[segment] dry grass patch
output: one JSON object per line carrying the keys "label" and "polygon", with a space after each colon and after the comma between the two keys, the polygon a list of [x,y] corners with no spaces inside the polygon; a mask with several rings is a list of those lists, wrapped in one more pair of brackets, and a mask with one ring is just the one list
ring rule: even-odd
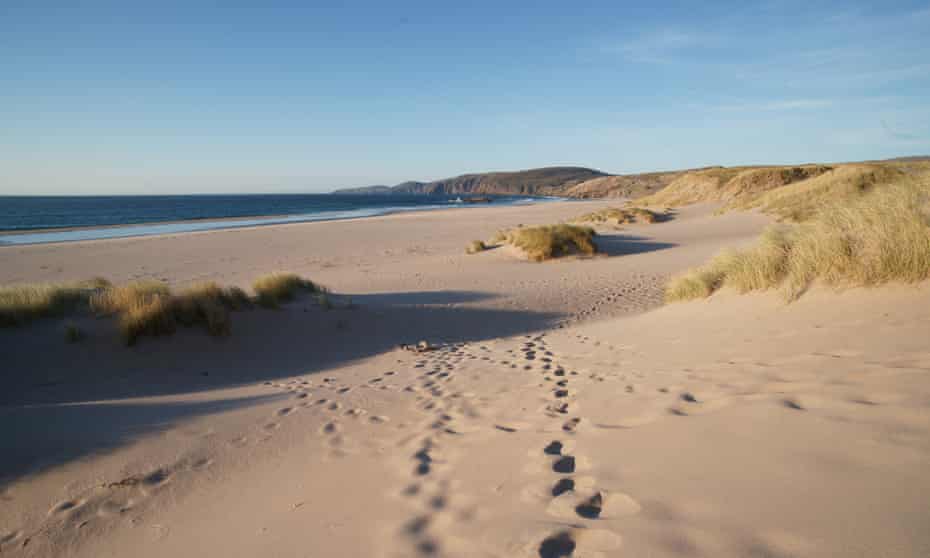
{"label": "dry grass patch", "polygon": [[109,283],[98,278],[89,281],[63,284],[35,284],[0,286],[0,327],[17,326],[38,318],[64,315],[87,305],[92,296]]}
{"label": "dry grass patch", "polygon": [[499,232],[495,238],[496,242],[509,244],[521,250],[531,261],[541,261],[574,254],[591,255],[597,252],[597,247],[594,241],[595,231],[590,227],[565,224],[544,226],[522,227]]}
{"label": "dry grass patch", "polygon": [[155,298],[170,295],[170,290],[167,284],[159,281],[137,281],[118,286],[112,286],[96,291],[90,299],[91,310],[101,315],[108,315],[118,313],[143,303],[151,301]]}
{"label": "dry grass patch", "polygon": [[322,287],[295,274],[287,273],[273,273],[258,278],[252,283],[257,303],[268,308],[277,308],[281,303],[295,299],[298,293],[305,291],[311,293],[318,293],[326,291]]}
{"label": "dry grass patch", "polygon": [[666,300],[673,301],[706,297],[722,287],[730,287],[742,292],[779,288],[788,300],[797,299],[815,282],[836,286],[872,286],[892,282],[918,282],[930,278],[930,173],[914,178],[903,178],[894,183],[858,196],[839,200],[814,213],[807,221],[790,227],[782,226],[769,229],[752,249],[724,251],[704,266],[689,271],[671,281],[666,288]]}
{"label": "dry grass patch", "polygon": [[[0,287],[0,326],[17,326],[37,318],[92,312],[98,316],[116,316],[120,333],[126,344],[133,345],[139,337],[171,334],[180,326],[203,326],[213,336],[229,335],[231,328],[231,311],[241,310],[252,306],[254,300],[239,287],[222,287],[214,282],[202,283],[173,294],[166,283],[155,281],[139,281],[116,286],[100,278],[80,283],[51,285],[17,285]],[[255,302],[272,307],[296,297],[297,292],[303,290],[325,296],[325,289],[294,274],[272,274],[255,281]],[[81,338],[82,332],[72,324],[65,324],[65,339],[74,342]],[[325,297],[317,300],[323,307],[332,307],[332,303]]]}
{"label": "dry grass patch", "polygon": [[623,208],[607,208],[582,215],[572,220],[572,222],[581,223],[589,223],[620,226],[619,225],[638,223],[654,223],[664,216],[664,212],[637,207],[627,207]]}
{"label": "dry grass patch", "polygon": [[487,250],[488,248],[484,241],[478,240],[472,240],[466,248],[466,254],[473,254],[481,252]]}
{"label": "dry grass patch", "polygon": [[652,195],[639,199],[637,203],[652,206],[658,205],[675,206],[708,201],[726,202],[729,207],[750,202],[770,191],[779,189],[791,184],[805,181],[829,172],[833,168],[822,165],[802,165],[789,167],[756,167],[714,168],[688,172],[675,180],[662,190]]}
{"label": "dry grass patch", "polygon": [[725,209],[747,209],[758,208],[783,220],[798,222],[810,219],[825,205],[840,203],[847,203],[877,187],[902,180],[905,176],[903,172],[889,165],[878,165],[857,164],[843,166],[813,178],[775,189],[755,198],[731,202]]}

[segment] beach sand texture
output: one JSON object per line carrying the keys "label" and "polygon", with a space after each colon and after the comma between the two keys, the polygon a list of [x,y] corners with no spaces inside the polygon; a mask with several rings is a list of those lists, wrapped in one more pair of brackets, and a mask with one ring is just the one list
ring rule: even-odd
{"label": "beach sand texture", "polygon": [[[177,287],[207,280],[243,286],[270,270],[293,271],[330,287],[335,293],[330,311],[303,299],[279,309],[236,313],[231,337],[218,339],[193,329],[123,347],[110,320],[80,318],[86,339],[66,345],[58,319],[0,331],[0,553],[5,556],[240,556],[723,557],[930,556],[930,292],[927,284],[834,292],[817,288],[790,305],[773,293],[738,296],[724,291],[707,300],[662,307],[662,287],[667,277],[706,260],[722,248],[750,244],[770,220],[753,212],[714,216],[715,205],[701,204],[680,209],[666,222],[602,231],[600,256],[530,264],[501,247],[466,256],[466,244],[514,225],[550,224],[613,205],[603,200],[401,214],[353,221],[310,223],[156,237],[0,248],[0,283],[78,280],[101,274],[111,280],[162,279]],[[422,340],[433,350],[419,352],[398,348]]]}

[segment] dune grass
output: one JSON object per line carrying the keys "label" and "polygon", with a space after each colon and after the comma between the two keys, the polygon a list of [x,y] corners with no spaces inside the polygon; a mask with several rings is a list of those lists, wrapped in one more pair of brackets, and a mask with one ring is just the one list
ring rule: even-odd
{"label": "dune grass", "polygon": [[773,215],[784,221],[802,222],[811,218],[826,204],[850,203],[856,198],[869,192],[874,188],[901,181],[905,177],[904,173],[891,165],[869,164],[856,164],[842,166],[810,179],[797,182],[772,190],[751,199],[734,200],[723,209],[751,209],[756,208]]}
{"label": "dune grass", "polygon": [[478,240],[472,240],[466,248],[466,254],[473,254],[481,252],[487,250],[488,248],[484,241]]}
{"label": "dune grass", "polygon": [[789,301],[800,296],[815,282],[836,287],[853,286],[872,286],[892,282],[914,283],[930,278],[930,172],[917,177],[900,178],[896,182],[853,197],[840,197],[797,225],[772,227],[764,233],[757,244],[749,249],[724,251],[704,266],[689,271],[671,281],[666,288],[666,301],[678,301],[706,297],[723,287],[733,288],[740,293],[778,288]]}
{"label": "dune grass", "polygon": [[[180,326],[202,326],[213,336],[227,336],[231,330],[231,312],[248,308],[255,303],[276,308],[283,302],[293,300],[300,290],[325,296],[326,290],[310,281],[293,274],[276,273],[261,277],[255,281],[255,294],[254,298],[238,287],[222,287],[214,282],[197,284],[173,293],[166,283],[155,281],[138,281],[115,286],[100,278],[78,283],[40,285],[17,285],[0,287],[0,326],[19,326],[37,318],[70,315],[89,312],[98,316],[115,316],[120,334],[127,345],[133,345],[140,337],[172,334]],[[71,323],[65,326],[65,339],[74,343],[84,334]],[[322,298],[317,301],[327,308],[332,307],[331,300]]]}
{"label": "dune grass", "polygon": [[595,231],[590,227],[565,224],[543,226],[521,227],[499,232],[495,237],[495,243],[507,243],[521,250],[531,261],[541,261],[574,254],[591,255],[597,252],[597,247],[594,241]]}
{"label": "dune grass", "polygon": [[102,279],[96,278],[88,281],[62,284],[35,284],[0,286],[0,327],[15,326],[24,324],[34,319],[45,317],[60,316],[87,305],[92,296],[101,290],[108,287],[109,283]]}
{"label": "dune grass", "polygon": [[607,208],[597,211],[585,214],[570,221],[577,223],[588,223],[614,225],[618,225],[638,223],[654,223],[660,219],[664,213],[659,211],[638,207],[625,207],[623,208]]}
{"label": "dune grass", "polygon": [[281,303],[293,300],[299,292],[304,291],[311,293],[319,293],[325,290],[318,285],[295,274],[287,273],[273,273],[258,278],[252,284],[257,303],[268,308],[278,308]]}

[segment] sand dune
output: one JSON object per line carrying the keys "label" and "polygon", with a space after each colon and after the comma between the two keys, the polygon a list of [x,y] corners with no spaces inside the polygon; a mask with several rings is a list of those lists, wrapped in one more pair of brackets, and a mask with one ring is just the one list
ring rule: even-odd
{"label": "sand dune", "polygon": [[[330,312],[308,303],[238,314],[231,337],[219,341],[193,330],[123,348],[106,321],[86,319],[87,339],[66,345],[54,319],[0,332],[3,355],[0,551],[13,556],[734,556],[930,556],[927,505],[930,494],[930,364],[927,286],[811,293],[789,306],[775,295],[715,295],[712,299],[659,308],[665,278],[703,261],[722,247],[750,243],[769,220],[753,213],[713,217],[714,205],[683,208],[668,221],[604,232],[604,257],[534,264],[495,250],[465,256],[464,244],[509,226],[555,222],[608,206],[603,202],[570,202],[518,208],[486,208],[176,236],[1,249],[0,281],[69,280],[104,274],[112,279],[163,278],[178,286],[207,278],[243,285],[269,269],[287,269],[328,285],[337,293]],[[434,350],[415,352],[397,346],[427,339]]]}

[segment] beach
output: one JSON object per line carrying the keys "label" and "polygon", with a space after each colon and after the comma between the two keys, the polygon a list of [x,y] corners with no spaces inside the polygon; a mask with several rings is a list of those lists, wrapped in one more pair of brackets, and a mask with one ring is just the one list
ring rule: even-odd
{"label": "beach", "polygon": [[[180,288],[209,280],[244,287],[271,270],[297,273],[331,289],[328,309],[303,298],[279,309],[236,312],[230,336],[216,339],[195,328],[123,347],[111,320],[77,317],[85,339],[66,345],[58,318],[0,331],[3,359],[0,407],[3,465],[0,473],[0,553],[12,556],[569,556],[930,556],[930,372],[928,284],[845,290],[818,288],[790,304],[773,291],[751,294],[720,293],[709,300],[663,306],[663,288],[669,277],[702,263],[722,249],[749,245],[773,220],[757,211],[714,215],[720,204],[701,203],[676,209],[663,222],[598,229],[599,255],[533,263],[502,246],[468,256],[465,245],[509,227],[555,223],[617,204],[614,199],[411,212],[368,218],[66,243],[0,247],[0,283],[63,282],[102,276],[115,283],[154,279]],[[403,348],[426,341],[424,352]]]}

